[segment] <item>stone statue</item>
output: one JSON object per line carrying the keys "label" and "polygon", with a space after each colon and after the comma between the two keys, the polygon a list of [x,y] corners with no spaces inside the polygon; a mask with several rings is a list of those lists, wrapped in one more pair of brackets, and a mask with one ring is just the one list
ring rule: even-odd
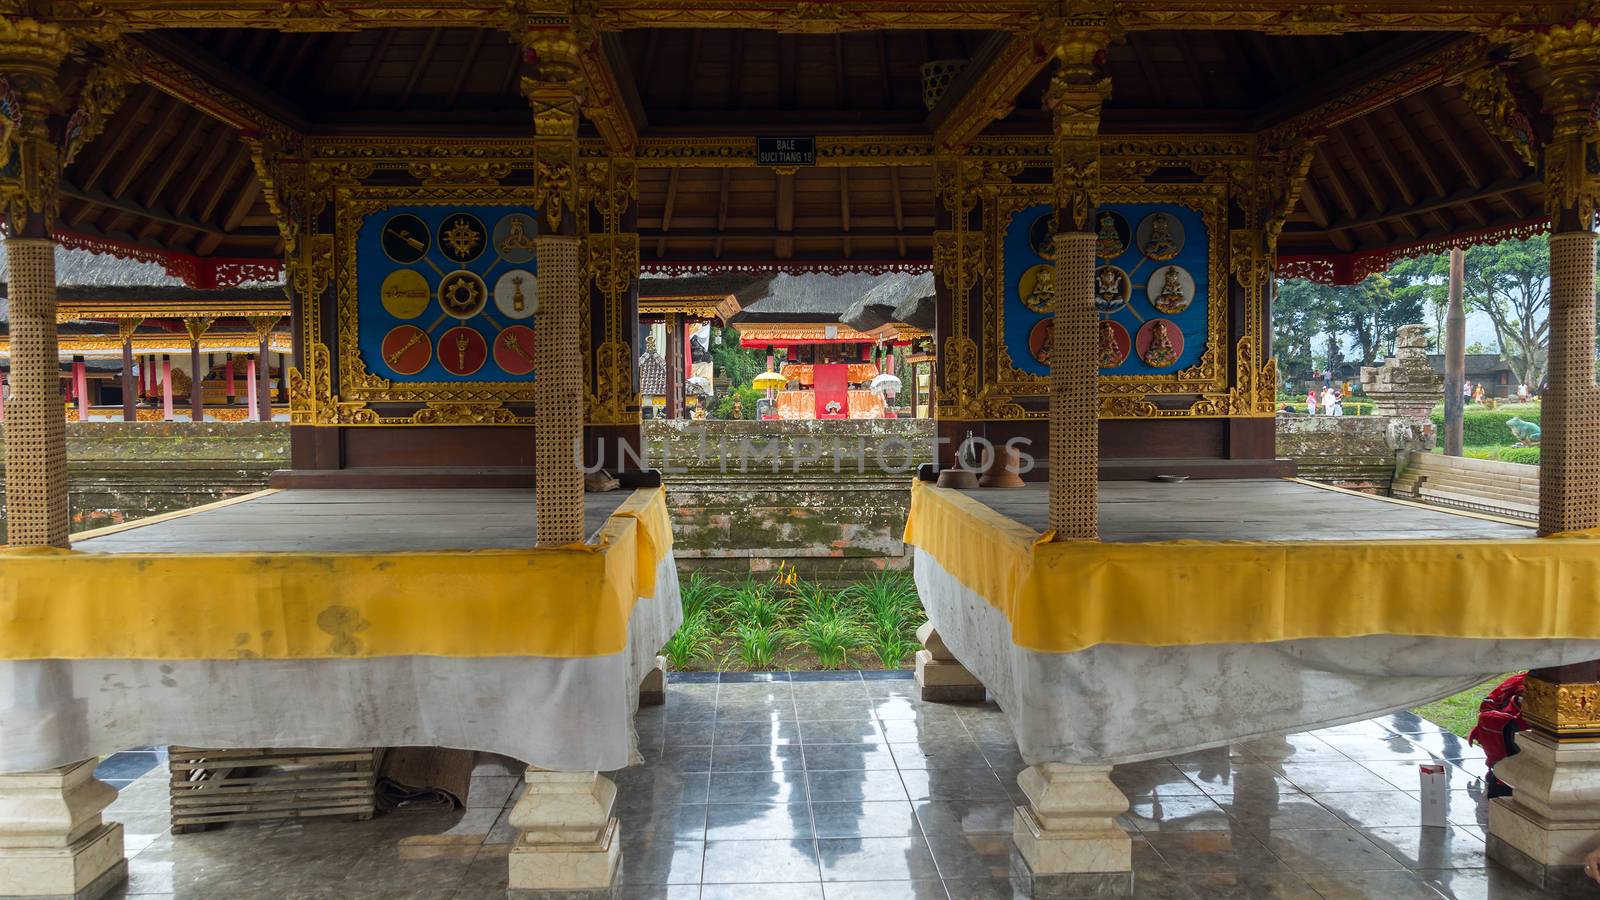
{"label": "stone statue", "polygon": [[1517,417],[1513,417],[1506,422],[1507,426],[1516,438],[1519,446],[1539,446],[1542,434],[1541,426],[1537,423],[1527,421]]}
{"label": "stone statue", "polygon": [[1395,356],[1385,361],[1380,367],[1362,367],[1360,378],[1363,391],[1373,400],[1375,415],[1419,419],[1430,419],[1433,407],[1443,398],[1443,376],[1433,370],[1428,361],[1427,348],[1427,325],[1414,324],[1401,327],[1397,336]]}

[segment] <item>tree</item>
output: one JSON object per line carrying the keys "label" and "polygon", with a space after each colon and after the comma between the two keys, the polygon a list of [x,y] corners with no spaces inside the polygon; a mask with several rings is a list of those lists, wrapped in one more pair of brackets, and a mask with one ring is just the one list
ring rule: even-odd
{"label": "tree", "polygon": [[1548,238],[1542,235],[1530,239],[1475,246],[1468,250],[1466,264],[1465,301],[1469,308],[1485,313],[1493,324],[1502,357],[1511,367],[1521,383],[1537,390],[1546,377],[1549,335],[1550,269]]}
{"label": "tree", "polygon": [[1327,331],[1328,317],[1337,300],[1335,289],[1326,285],[1298,279],[1279,282],[1273,305],[1274,354],[1277,359],[1279,372],[1286,381],[1309,379],[1317,363],[1315,340]]}
{"label": "tree", "polygon": [[1423,306],[1433,295],[1445,288],[1439,284],[1439,256],[1401,261],[1384,273],[1371,275],[1358,284],[1336,289],[1340,295],[1329,316],[1331,331],[1351,337],[1360,356],[1359,365],[1372,366],[1393,352],[1394,341],[1401,326],[1423,321]]}

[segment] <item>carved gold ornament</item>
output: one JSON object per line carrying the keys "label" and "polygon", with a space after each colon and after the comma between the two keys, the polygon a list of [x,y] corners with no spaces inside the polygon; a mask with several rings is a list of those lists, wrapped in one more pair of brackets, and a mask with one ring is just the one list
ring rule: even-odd
{"label": "carved gold ornament", "polygon": [[1555,684],[1530,675],[1525,681],[1522,712],[1529,724],[1538,730],[1554,736],[1559,740],[1593,740],[1600,732],[1600,684],[1594,683]]}

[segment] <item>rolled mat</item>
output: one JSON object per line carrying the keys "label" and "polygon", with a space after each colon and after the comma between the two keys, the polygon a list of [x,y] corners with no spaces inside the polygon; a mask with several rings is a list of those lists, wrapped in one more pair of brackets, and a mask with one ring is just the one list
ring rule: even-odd
{"label": "rolled mat", "polygon": [[445,748],[420,747],[389,748],[379,769],[376,789],[379,807],[387,811],[445,811],[465,806],[475,759],[474,751]]}

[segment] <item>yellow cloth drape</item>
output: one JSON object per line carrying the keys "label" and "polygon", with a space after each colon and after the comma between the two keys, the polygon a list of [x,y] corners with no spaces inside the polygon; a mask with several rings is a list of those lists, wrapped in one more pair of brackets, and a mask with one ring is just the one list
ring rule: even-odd
{"label": "yellow cloth drape", "polygon": [[905,541],[928,553],[947,572],[1007,616],[1014,644],[1040,652],[1072,652],[1103,643],[1173,646],[1391,634],[1459,638],[1600,638],[1600,546],[1589,533],[1542,539],[1384,541],[1057,543],[958,492],[918,482],[914,484]]}
{"label": "yellow cloth drape", "polygon": [[625,649],[634,602],[655,595],[657,567],[672,547],[670,520],[662,488],[635,491],[604,525],[598,543],[554,548],[444,552],[346,553],[106,554],[57,550],[0,551],[0,658],[293,659],[419,655],[468,657],[529,656],[572,658],[613,655]]}

